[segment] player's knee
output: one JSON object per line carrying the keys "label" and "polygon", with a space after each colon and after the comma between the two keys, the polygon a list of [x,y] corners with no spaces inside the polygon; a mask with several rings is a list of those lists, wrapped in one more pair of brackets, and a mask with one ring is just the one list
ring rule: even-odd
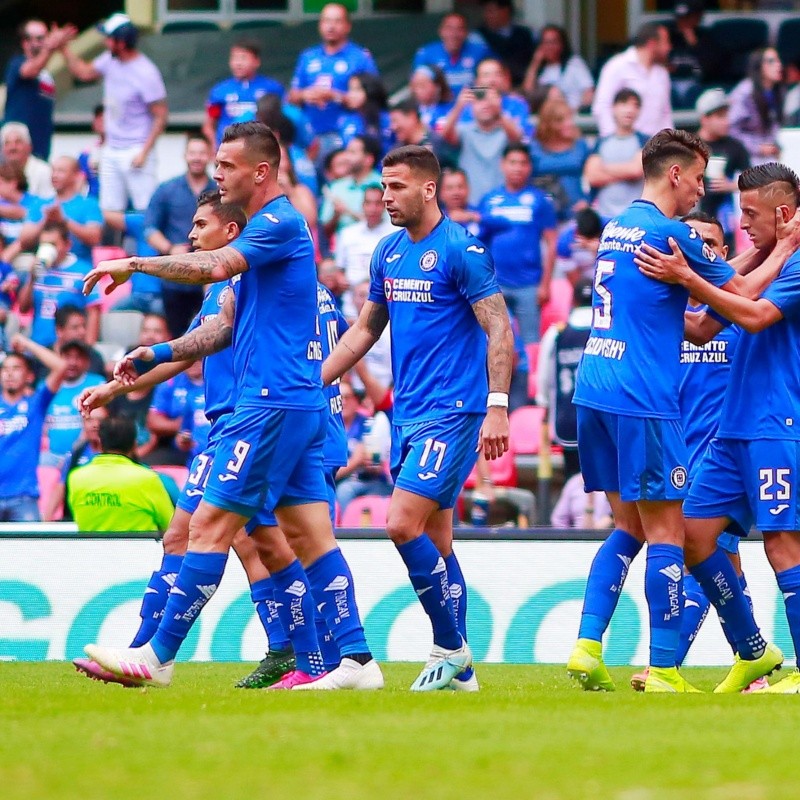
{"label": "player's knee", "polygon": [[402,545],[416,538],[420,535],[421,531],[417,530],[404,515],[397,513],[392,513],[391,509],[386,524],[386,533],[395,545]]}
{"label": "player's knee", "polygon": [[173,521],[169,526],[164,534],[162,542],[164,552],[168,555],[184,555],[187,549],[189,540],[189,530],[187,526],[181,525],[175,525]]}
{"label": "player's knee", "polygon": [[800,565],[800,533],[784,531],[785,532],[764,533],[764,547],[769,562],[776,574]]}

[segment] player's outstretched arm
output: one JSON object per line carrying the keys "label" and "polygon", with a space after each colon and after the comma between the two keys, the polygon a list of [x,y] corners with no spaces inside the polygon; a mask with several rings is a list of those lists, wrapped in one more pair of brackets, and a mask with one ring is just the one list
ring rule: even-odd
{"label": "player's outstretched arm", "polygon": [[[487,401],[487,414],[479,434],[478,448],[489,461],[499,457],[509,449],[508,397],[514,360],[514,344],[508,311],[502,295],[498,292],[474,303],[472,307],[476,317],[488,338],[487,366],[488,370],[490,396]],[[505,403],[501,405],[502,395],[505,395]]]}
{"label": "player's outstretched arm", "polygon": [[228,280],[238,274],[245,272],[249,268],[246,259],[240,252],[231,247],[224,247],[217,250],[195,252],[146,258],[134,257],[102,261],[84,277],[84,294],[88,295],[95,285],[107,274],[113,282],[105,289],[105,294],[110,294],[116,286],[123,284],[136,272],[140,272],[178,283],[198,285]]}
{"label": "player's outstretched arm", "polygon": [[356,322],[346,331],[322,366],[322,376],[323,384],[327,386],[350,370],[371,348],[380,338],[389,320],[388,308],[384,305],[367,300],[364,305]]}

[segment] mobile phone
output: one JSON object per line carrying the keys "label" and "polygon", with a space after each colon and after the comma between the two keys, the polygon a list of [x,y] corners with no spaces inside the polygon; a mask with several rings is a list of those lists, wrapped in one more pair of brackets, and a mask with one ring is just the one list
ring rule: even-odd
{"label": "mobile phone", "polygon": [[481,100],[485,98],[487,90],[487,87],[479,86],[472,86],[472,92],[476,100]]}

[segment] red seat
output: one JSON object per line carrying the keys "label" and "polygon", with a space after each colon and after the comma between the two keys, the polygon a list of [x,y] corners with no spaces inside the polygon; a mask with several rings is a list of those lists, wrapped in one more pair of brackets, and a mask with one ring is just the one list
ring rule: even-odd
{"label": "red seat", "polygon": [[366,495],[354,499],[348,504],[341,517],[341,528],[354,528],[385,527],[391,498],[372,495]]}
{"label": "red seat", "polygon": [[546,414],[546,409],[535,406],[526,406],[516,409],[509,417],[511,450],[516,454],[538,454],[540,450],[541,438],[541,427]]}
{"label": "red seat", "polygon": [[566,321],[572,308],[573,298],[573,288],[569,281],[562,278],[551,281],[550,298],[541,310],[540,327],[540,335],[543,335],[552,324]]}
{"label": "red seat", "polygon": [[[130,280],[115,288],[111,294],[105,294],[105,289],[111,282],[111,278],[103,278],[98,284],[98,288],[101,298],[101,310],[104,314],[120,301],[131,294],[131,290]],[[116,246],[97,246],[92,249],[92,257],[93,265],[96,266],[100,261],[118,259],[127,257],[127,253],[123,248]]]}
{"label": "red seat", "polygon": [[172,477],[178,486],[182,491],[188,477],[189,471],[185,466],[171,465],[153,465],[153,470],[159,473]]}
{"label": "red seat", "polygon": [[488,461],[489,469],[492,481],[497,486],[517,486],[517,473],[514,454],[511,449],[503,454],[500,458]]}
{"label": "red seat", "polygon": [[537,388],[537,372],[539,352],[540,347],[539,343],[530,343],[525,345],[525,349],[528,361],[528,385],[527,389],[528,397],[531,401],[535,400]]}
{"label": "red seat", "polygon": [[[47,501],[55,490],[61,483],[61,471],[58,467],[52,466],[37,466],[37,477],[40,494],[38,504],[41,515],[44,517]],[[54,517],[59,520],[63,515],[63,503],[54,511]]]}

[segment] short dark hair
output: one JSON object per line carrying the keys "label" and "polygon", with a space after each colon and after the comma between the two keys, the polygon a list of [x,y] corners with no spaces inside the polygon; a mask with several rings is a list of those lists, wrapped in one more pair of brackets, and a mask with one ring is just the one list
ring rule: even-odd
{"label": "short dark hair", "polygon": [[407,98],[397,102],[390,107],[389,111],[402,113],[408,115],[413,114],[419,118],[420,114],[418,105],[413,98]]}
{"label": "short dark hair", "polygon": [[24,353],[20,353],[12,351],[5,354],[5,357],[0,364],[5,363],[10,358],[16,358],[23,362],[24,366],[28,372],[35,376],[37,372],[37,368],[36,363],[32,357]]}
{"label": "short dark hair", "polygon": [[192,131],[188,131],[186,135],[187,139],[187,144],[192,141],[202,141],[208,148],[209,144],[208,140],[199,130],[194,130]]}
{"label": "short dark hair", "polygon": [[80,315],[84,320],[88,318],[85,310],[73,304],[64,304],[57,308],[54,316],[55,326],[58,329],[63,329],[69,320],[73,315]]}
{"label": "short dark hair", "polygon": [[236,39],[231,46],[231,49],[241,49],[248,52],[257,58],[261,59],[261,45],[256,39],[248,37]]}
{"label": "short dark hair", "polygon": [[785,192],[793,197],[796,205],[800,205],[800,188],[797,174],[790,168],[782,163],[773,162],[763,164],[745,169],[738,178],[738,187],[740,192],[763,188],[779,183]]}
{"label": "short dark hair", "polygon": [[427,148],[419,145],[405,145],[391,150],[383,159],[383,167],[390,167],[402,165],[407,165],[412,172],[417,172],[438,183],[441,175],[441,170],[439,162],[435,154]]}
{"label": "short dark hair", "polygon": [[245,142],[246,148],[254,152],[260,160],[266,161],[272,169],[277,170],[280,164],[280,145],[273,131],[267,126],[260,122],[250,121],[252,122],[234,123],[227,126],[223,133],[222,143],[227,143],[241,140]]}
{"label": "short dark hair", "polygon": [[245,212],[240,206],[235,204],[223,203],[221,194],[219,189],[212,189],[202,192],[197,199],[197,209],[204,205],[209,205],[213,213],[225,224],[232,222],[236,224],[241,232],[247,224],[247,218]]}
{"label": "short dark hair", "polygon": [[725,233],[723,226],[719,219],[706,212],[700,211],[693,211],[681,218],[681,222],[688,223],[694,221],[715,226],[718,228],[724,241]]}
{"label": "short dark hair", "polygon": [[529,147],[520,142],[513,142],[506,145],[502,153],[502,158],[505,158],[510,155],[516,153],[524,154],[530,162],[532,159]]}
{"label": "short dark hair", "polygon": [[666,166],[677,162],[684,166],[689,164],[699,157],[707,164],[709,156],[709,149],[697,135],[681,129],[663,129],[653,136],[646,142],[642,151],[642,161],[645,180],[659,177]]}
{"label": "short dark hair", "polygon": [[46,23],[40,18],[30,18],[25,20],[19,24],[16,31],[19,41],[22,42],[25,38],[25,33],[27,26],[31,23],[39,23],[46,28],[48,27]]}
{"label": "short dark hair", "polygon": [[25,192],[28,190],[28,182],[23,170],[16,166],[7,163],[5,164],[0,164],[0,178],[6,180],[15,182],[18,191]]}
{"label": "short dark hair", "polygon": [[383,194],[383,188],[380,184],[376,183],[371,183],[363,187],[363,192],[365,196],[367,191],[377,191]]}
{"label": "short dark hair", "polygon": [[600,238],[604,226],[600,217],[597,212],[590,208],[585,208],[578,211],[575,216],[576,228],[576,232],[586,238],[591,239]]}
{"label": "short dark hair", "polygon": [[366,154],[372,157],[374,166],[380,162],[382,148],[380,142],[373,136],[363,134],[359,134],[352,137],[353,140],[361,141]]}
{"label": "short dark hair", "polygon": [[344,148],[338,148],[329,152],[325,157],[323,161],[323,168],[325,171],[329,170],[331,166],[334,159],[339,155],[344,152]]}
{"label": "short dark hair", "polygon": [[127,454],[131,453],[136,443],[137,432],[135,422],[128,416],[122,414],[111,416],[101,421],[99,428],[99,438],[103,452]]}
{"label": "short dark hair", "polygon": [[620,103],[625,103],[631,100],[635,100],[637,104],[641,107],[641,96],[635,90],[628,88],[622,88],[614,96],[612,104],[613,105]]}
{"label": "short dark hair", "polygon": [[59,220],[53,220],[46,222],[42,228],[42,233],[46,233],[54,231],[58,233],[63,241],[69,241],[71,234],[67,222]]}
{"label": "short dark hair", "polygon": [[654,21],[650,21],[642,24],[637,30],[633,38],[632,42],[635,47],[643,47],[652,40],[659,38],[661,29],[666,29],[666,27],[662,22]]}

